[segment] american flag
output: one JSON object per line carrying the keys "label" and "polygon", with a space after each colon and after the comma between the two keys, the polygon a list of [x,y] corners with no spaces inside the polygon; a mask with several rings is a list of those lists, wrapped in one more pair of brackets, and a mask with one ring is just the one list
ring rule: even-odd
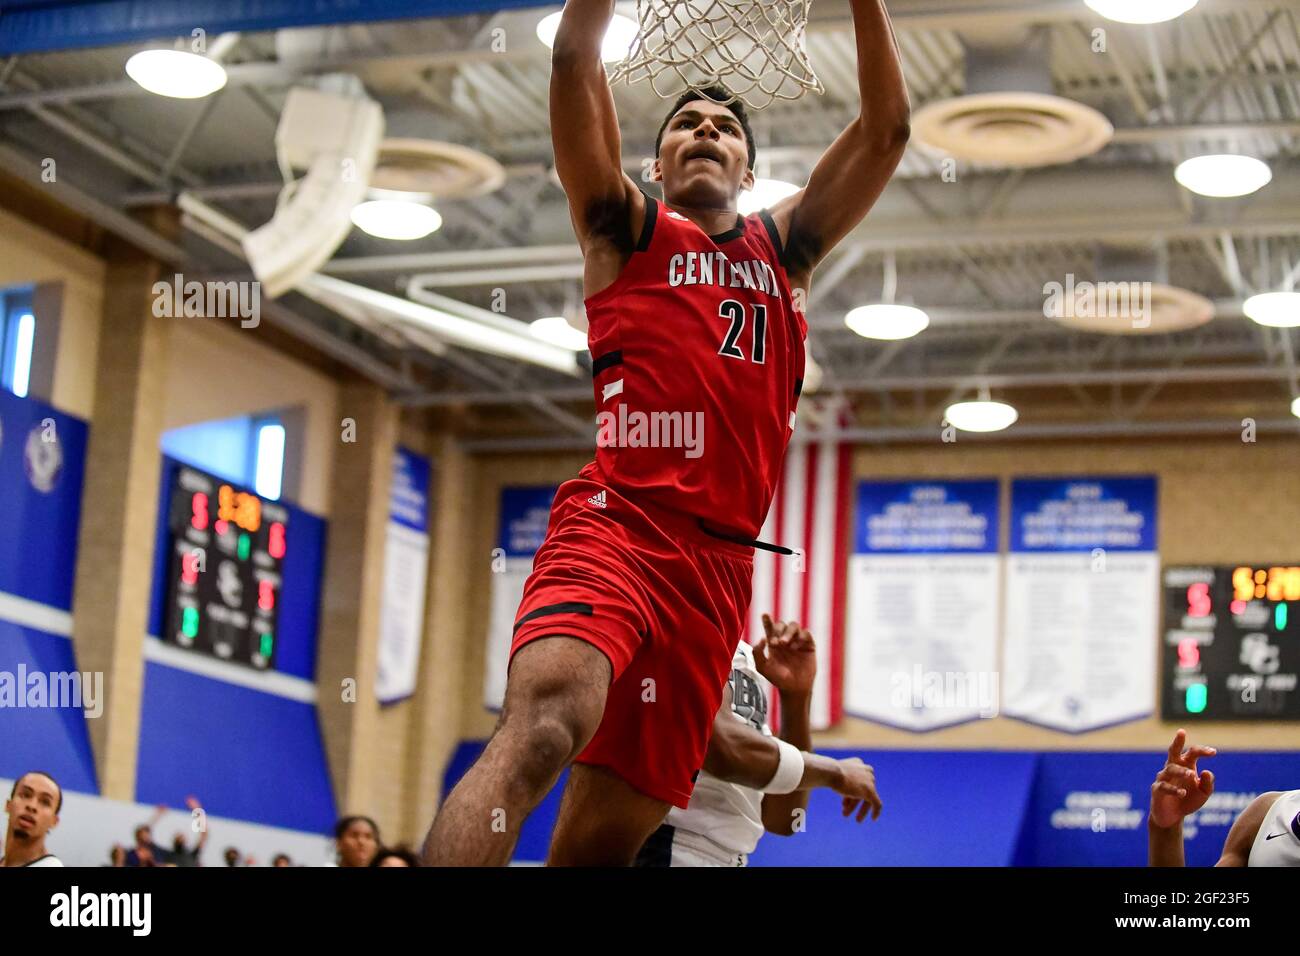
{"label": "american flag", "polygon": [[[810,715],[814,729],[825,729],[838,721],[842,714],[842,680],[849,526],[845,518],[851,507],[851,446],[827,432],[844,418],[836,405],[824,405],[803,416],[818,419],[828,427],[793,439],[787,450],[780,481],[759,540],[781,544],[797,552],[792,557],[756,550],[752,601],[744,639],[753,645],[763,638],[762,613],[767,613],[775,619],[800,621],[811,633],[817,645],[818,668]],[[776,700],[773,694],[770,717],[774,731],[779,725]]]}

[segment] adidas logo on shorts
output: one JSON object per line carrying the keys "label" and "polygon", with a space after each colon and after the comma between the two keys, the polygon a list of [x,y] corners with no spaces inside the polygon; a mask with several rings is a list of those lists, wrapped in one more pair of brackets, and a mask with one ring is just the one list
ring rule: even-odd
{"label": "adidas logo on shorts", "polygon": [[607,507],[606,496],[606,492],[602,491],[586,499],[587,503],[602,509]]}

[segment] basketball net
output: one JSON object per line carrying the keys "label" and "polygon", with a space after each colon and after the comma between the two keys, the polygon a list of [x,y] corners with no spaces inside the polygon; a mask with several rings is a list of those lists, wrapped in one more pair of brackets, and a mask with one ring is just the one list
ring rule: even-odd
{"label": "basketball net", "polygon": [[805,45],[805,29],[811,0],[636,0],[640,30],[626,60],[616,65],[609,82],[648,82],[658,96],[669,99],[691,88],[722,83],[751,109],[763,109],[777,99],[796,100],[809,90],[825,92],[809,61]]}

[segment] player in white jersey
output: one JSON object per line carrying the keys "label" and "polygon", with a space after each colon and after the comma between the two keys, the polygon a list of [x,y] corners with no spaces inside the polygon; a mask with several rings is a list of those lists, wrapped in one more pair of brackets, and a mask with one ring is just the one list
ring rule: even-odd
{"label": "player in white jersey", "polygon": [[[858,822],[879,816],[882,805],[875,787],[874,770],[857,758],[836,760],[811,752],[810,704],[816,669],[815,642],[797,622],[775,622],[764,614],[765,638],[752,648],[741,640],[733,657],[733,669],[714,723],[703,769],[699,772],[687,809],[671,808],[663,824],[646,842],[636,858],[636,866],[744,866],[764,832],[786,835],[801,831],[810,789],[825,786],[843,795],[843,816],[855,813]],[[768,725],[768,683],[780,693],[781,737],[774,737]]]}
{"label": "player in white jersey", "polygon": [[[1167,764],[1153,782],[1149,820],[1149,866],[1184,866],[1183,819],[1203,807],[1214,790],[1214,774],[1207,770],[1197,770],[1197,759],[1215,756],[1216,749],[1204,746],[1184,747],[1187,731],[1179,729],[1169,749]],[[1300,789],[1282,792],[1274,791],[1261,794],[1244,809],[1233,823],[1216,867],[1259,867],[1300,866]]]}

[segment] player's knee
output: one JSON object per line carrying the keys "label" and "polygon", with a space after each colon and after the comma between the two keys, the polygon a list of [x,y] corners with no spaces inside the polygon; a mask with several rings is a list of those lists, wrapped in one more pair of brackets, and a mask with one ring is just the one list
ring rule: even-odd
{"label": "player's knee", "polygon": [[511,743],[516,762],[516,779],[528,795],[543,795],[566,765],[572,760],[581,745],[579,730],[572,719],[561,713],[539,714],[521,723],[520,730]]}

